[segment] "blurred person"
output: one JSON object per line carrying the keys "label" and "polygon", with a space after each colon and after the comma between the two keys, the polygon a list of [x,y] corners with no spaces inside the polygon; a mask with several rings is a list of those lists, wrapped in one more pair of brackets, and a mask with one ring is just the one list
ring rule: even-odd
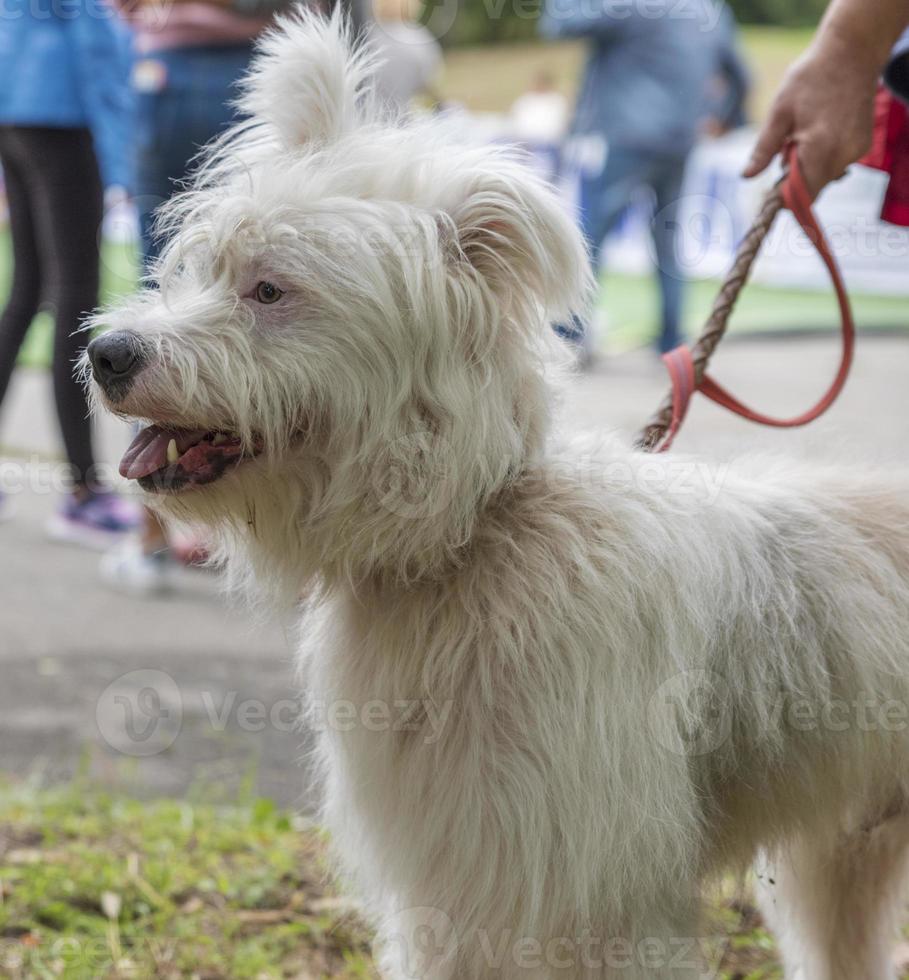
{"label": "blurred person", "polygon": [[871,148],[875,97],[880,76],[891,58],[888,77],[906,96],[909,40],[899,40],[909,26],[909,0],[832,0],[811,45],[787,72],[743,176],[753,177],[762,172],[791,139],[798,143],[800,164],[809,189],[815,197],[827,184],[839,178]]}
{"label": "blurred person", "polygon": [[535,74],[527,91],[517,98],[510,109],[510,129],[514,136],[525,142],[533,144],[552,144],[560,142],[564,138],[569,122],[569,103],[564,94],[557,89],[553,76],[549,72],[540,71]]}
{"label": "blurred person", "polygon": [[721,8],[717,30],[725,34],[725,40],[718,44],[715,72],[709,83],[702,130],[703,135],[713,138],[720,138],[729,133],[742,128],[748,124],[747,101],[751,85],[750,73],[739,50],[737,23],[731,9],[724,4]]}
{"label": "blurred person", "polygon": [[54,539],[103,547],[135,525],[135,510],[101,483],[93,452],[91,426],[85,392],[74,374],[74,363],[86,340],[78,331],[82,318],[99,304],[100,246],[104,185],[128,185],[125,150],[129,111],[124,63],[112,11],[99,1],[73,0],[65,14],[53,5],[44,10],[23,2],[0,20],[0,163],[4,173],[12,241],[13,271],[11,291],[0,320],[0,401],[5,397],[21,346],[42,302],[49,306],[55,321],[52,374],[56,410],[68,463],[71,489],[47,530]]}
{"label": "blurred person", "polygon": [[415,98],[429,91],[443,64],[442,49],[437,39],[427,27],[417,22],[414,0],[375,0],[374,7],[375,20],[367,29],[367,38],[381,61],[373,79],[380,101],[398,110],[407,110]]}
{"label": "blurred person", "polygon": [[[183,187],[199,151],[237,120],[233,102],[239,93],[235,85],[249,68],[255,39],[271,22],[274,14],[290,7],[290,0],[181,0],[163,8],[158,3],[117,0],[121,13],[134,32],[135,59],[131,76],[136,108],[135,171],[134,182],[140,229],[141,264],[146,275],[151,272],[163,245],[154,228],[155,210]],[[170,535],[153,512],[147,510],[141,534],[105,556],[101,573],[111,586],[135,594],[155,594],[172,588],[179,567],[204,557],[204,549],[196,542],[177,539]]]}
{"label": "blurred person", "polygon": [[507,134],[529,152],[536,168],[549,180],[556,180],[558,176],[562,145],[570,118],[569,100],[557,89],[553,76],[545,71],[538,71],[532,80],[529,88],[514,101],[509,113]]}
{"label": "blurred person", "polygon": [[[737,50],[735,25],[729,9],[714,0],[650,0],[646,5],[630,4],[625,0],[604,0],[592,6],[584,0],[547,0],[541,23],[542,34],[550,38],[586,37],[590,48],[565,163],[579,170],[581,225],[597,270],[601,245],[622,216],[634,192],[647,187],[655,198],[655,215],[651,228],[662,300],[662,323],[658,345],[663,353],[680,345],[685,276],[677,255],[678,206],[688,158],[712,111],[715,126],[730,127],[746,96],[747,72]],[[559,328],[560,333],[580,348],[582,365],[591,361],[593,341],[588,327],[576,322]],[[725,79],[726,98],[710,107],[710,94],[718,75]]]}
{"label": "blurred person", "polygon": [[909,104],[909,29],[908,27],[893,50],[890,61],[885,70],[885,80],[890,89],[905,103]]}
{"label": "blurred person", "polygon": [[141,259],[146,273],[158,257],[162,243],[154,232],[154,211],[178,190],[191,172],[192,162],[201,149],[236,120],[231,101],[238,95],[235,85],[248,69],[256,37],[271,23],[272,14],[290,6],[290,0],[205,0],[178,0],[163,9],[155,0],[136,3],[131,0],[115,0],[121,12],[134,31],[135,59],[131,75],[136,107],[135,171],[134,182],[140,225]]}
{"label": "blurred person", "polygon": [[879,87],[875,108],[875,118],[871,151],[858,162],[888,174],[889,178],[881,209],[881,220],[909,228],[909,30],[900,40],[884,73],[883,84]]}

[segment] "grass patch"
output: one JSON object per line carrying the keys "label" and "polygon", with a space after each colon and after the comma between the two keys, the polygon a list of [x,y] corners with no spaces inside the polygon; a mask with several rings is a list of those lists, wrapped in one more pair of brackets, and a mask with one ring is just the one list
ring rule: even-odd
{"label": "grass patch", "polygon": [[[37,791],[22,785],[2,786],[0,800],[0,976],[21,980],[52,978],[80,980],[197,978],[201,980],[271,980],[275,978],[377,980],[370,954],[369,935],[346,903],[327,884],[324,837],[313,827],[261,800],[231,807],[173,801],[138,802],[94,792],[83,786]],[[730,883],[710,908],[702,947],[718,980],[778,980],[781,976],[773,944],[742,888]]]}
{"label": "grass patch", "polygon": [[[729,336],[832,331],[838,329],[839,312],[832,290],[818,291],[770,288],[752,283],[741,294],[732,318]],[[608,273],[604,276],[600,304],[607,322],[606,336],[599,338],[600,345],[611,352],[620,352],[642,346],[656,336],[659,320],[659,291],[653,276],[630,276]],[[909,306],[905,298],[851,293],[850,298],[858,330],[875,331],[901,331],[909,328]],[[696,338],[705,324],[720,285],[717,280],[692,281],[687,295],[684,322],[685,331],[690,338]]]}
{"label": "grass patch", "polygon": [[105,980],[109,978],[203,978],[209,980],[265,980],[288,977],[352,979],[373,978],[367,931],[327,886],[321,834],[261,799],[246,806],[222,807],[174,802],[139,803],[72,788],[41,792],[7,787],[0,800],[0,976],[25,979],[59,977],[69,980]]}

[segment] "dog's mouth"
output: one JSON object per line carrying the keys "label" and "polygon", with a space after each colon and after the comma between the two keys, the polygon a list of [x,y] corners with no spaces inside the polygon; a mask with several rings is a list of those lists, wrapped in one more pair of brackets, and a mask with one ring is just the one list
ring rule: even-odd
{"label": "dog's mouth", "polygon": [[236,435],[215,430],[166,428],[158,425],[151,425],[141,430],[127,450],[120,463],[120,474],[127,479],[136,480],[145,491],[155,493],[173,493],[209,485],[216,482],[246,460],[252,459],[260,452],[259,448],[245,448],[241,439]]}

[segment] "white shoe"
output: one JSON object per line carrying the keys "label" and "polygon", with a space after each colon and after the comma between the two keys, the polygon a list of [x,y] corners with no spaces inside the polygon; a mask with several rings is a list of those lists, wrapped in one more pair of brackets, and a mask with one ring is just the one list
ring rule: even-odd
{"label": "white shoe", "polygon": [[176,569],[174,561],[167,552],[149,554],[144,551],[139,540],[132,538],[105,554],[100,563],[101,578],[111,589],[136,597],[147,598],[169,594],[173,589]]}

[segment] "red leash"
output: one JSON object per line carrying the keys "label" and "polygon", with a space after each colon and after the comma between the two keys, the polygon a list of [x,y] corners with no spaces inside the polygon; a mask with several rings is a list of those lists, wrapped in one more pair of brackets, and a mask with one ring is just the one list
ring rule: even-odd
{"label": "red leash", "polygon": [[841,313],[843,348],[841,364],[833,384],[821,400],[812,409],[794,418],[782,420],[751,410],[706,374],[698,385],[692,352],[688,346],[682,346],[664,356],[672,383],[672,422],[661,442],[652,447],[654,451],[665,452],[669,450],[687,414],[693,394],[697,391],[728,410],[752,422],[779,428],[794,428],[809,424],[827,412],[840,395],[848,379],[853,361],[855,342],[855,327],[849,298],[836,260],[813,211],[810,198],[798,161],[797,147],[792,143],[787,152],[788,173],[781,186],[783,203],[794,215],[828,268],[836,293]]}

